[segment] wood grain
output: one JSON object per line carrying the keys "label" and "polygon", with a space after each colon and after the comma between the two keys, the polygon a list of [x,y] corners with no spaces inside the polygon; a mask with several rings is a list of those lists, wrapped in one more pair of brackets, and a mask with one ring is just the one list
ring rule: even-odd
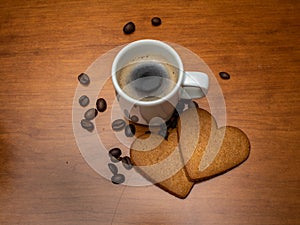
{"label": "wood grain", "polygon": [[[300,109],[299,80],[300,64],[300,2],[295,0],[283,1],[214,1],[79,1],[75,0],[67,1],[5,1],[0,2],[0,63],[0,108],[0,224],[160,224],[300,224],[300,167]],[[150,38],[177,43],[191,50],[203,58],[212,70],[222,89],[226,101],[228,125],[239,127],[248,135],[251,145],[251,153],[249,159],[239,167],[223,175],[195,186],[187,199],[181,200],[165,193],[154,186],[136,187],[114,185],[94,172],[83,159],[77,147],[72,128],[72,103],[77,83],[77,75],[84,71],[96,58],[117,46],[143,38]],[[130,35],[124,35],[121,28],[129,21],[136,23],[136,31]],[[163,24],[157,28],[151,25],[152,16],[160,16]],[[231,80],[221,80],[218,76],[219,71],[228,71],[231,75]]]}

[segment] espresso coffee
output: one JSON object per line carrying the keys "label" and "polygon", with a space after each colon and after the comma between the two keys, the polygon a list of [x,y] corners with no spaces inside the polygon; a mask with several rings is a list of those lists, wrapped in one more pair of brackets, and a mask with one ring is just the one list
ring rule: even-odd
{"label": "espresso coffee", "polygon": [[117,77],[118,83],[122,90],[129,96],[137,100],[144,101],[151,101],[159,99],[167,95],[175,86],[177,82],[178,78],[178,69],[170,64],[166,63],[165,60],[152,56],[144,56],[136,59],[124,67],[120,69],[117,73]]}

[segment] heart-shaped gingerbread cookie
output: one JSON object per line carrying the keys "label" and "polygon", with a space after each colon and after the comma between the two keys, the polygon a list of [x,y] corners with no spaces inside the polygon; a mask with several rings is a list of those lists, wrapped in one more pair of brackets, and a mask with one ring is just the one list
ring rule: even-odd
{"label": "heart-shaped gingerbread cookie", "polygon": [[[195,117],[195,112],[189,109],[183,112],[180,117],[178,124],[178,133],[180,137],[179,144],[182,156],[189,178],[193,181],[199,181],[210,178],[223,173],[237,166],[243,162],[248,158],[250,151],[250,143],[244,132],[237,128],[230,126],[222,127],[218,129],[215,120],[208,111],[197,108],[198,120]],[[199,124],[194,121],[197,120]]]}
{"label": "heart-shaped gingerbread cookie", "polygon": [[178,128],[171,129],[167,140],[159,135],[152,133],[143,134],[148,130],[145,126],[137,126],[137,130],[140,134],[131,146],[130,153],[132,163],[136,166],[136,170],[149,180],[166,191],[180,198],[185,198],[190,192],[195,182],[207,179],[223,173],[237,166],[247,159],[250,151],[250,144],[248,138],[240,129],[229,126],[218,128],[215,120],[210,113],[202,109],[196,108],[190,108],[182,113],[178,122]]}
{"label": "heart-shaped gingerbread cookie", "polygon": [[168,192],[180,198],[185,198],[189,193],[193,186],[194,182],[190,181],[187,176],[184,165],[183,165],[180,152],[178,146],[177,129],[170,130],[167,141],[162,136],[153,133],[149,134],[144,134],[138,137],[131,146],[130,153],[131,160],[136,170],[153,183]]}

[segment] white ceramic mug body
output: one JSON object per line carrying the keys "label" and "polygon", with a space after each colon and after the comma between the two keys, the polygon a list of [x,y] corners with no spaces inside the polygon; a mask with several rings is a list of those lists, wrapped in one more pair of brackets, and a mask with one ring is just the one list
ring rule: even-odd
{"label": "white ceramic mug body", "polygon": [[[157,119],[157,126],[162,121],[166,121],[171,117],[180,98],[197,98],[205,96],[209,84],[207,75],[200,72],[184,72],[183,64],[178,54],[172,47],[161,41],[148,39],[136,41],[131,43],[122,48],[115,58],[112,65],[112,80],[120,106],[123,111],[125,116],[130,120],[137,123],[147,125],[150,123],[155,125]],[[172,90],[162,97],[158,99],[150,101],[142,101],[129,96],[122,89],[118,81],[118,74],[117,72],[131,63],[137,58],[147,57],[148,56],[158,56],[162,58],[170,65],[178,69],[178,74],[177,81]],[[185,90],[183,94],[183,89]]]}

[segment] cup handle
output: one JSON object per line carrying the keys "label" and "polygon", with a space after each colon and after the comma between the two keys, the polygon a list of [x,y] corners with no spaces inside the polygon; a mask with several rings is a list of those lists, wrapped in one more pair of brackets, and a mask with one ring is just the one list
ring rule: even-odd
{"label": "cup handle", "polygon": [[200,72],[190,71],[186,71],[184,75],[184,79],[183,84],[182,86],[184,90],[182,91],[181,98],[187,99],[194,98],[201,98],[205,96],[207,94],[209,85],[209,78],[207,74]]}

